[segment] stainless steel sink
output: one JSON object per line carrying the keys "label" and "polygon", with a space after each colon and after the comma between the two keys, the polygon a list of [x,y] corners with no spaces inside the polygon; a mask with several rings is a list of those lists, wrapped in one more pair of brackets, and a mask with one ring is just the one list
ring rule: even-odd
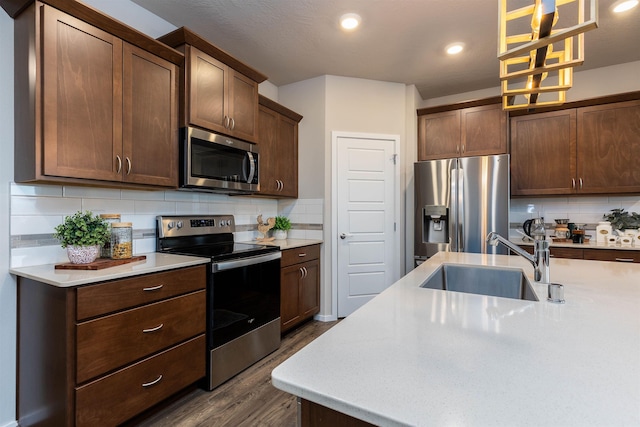
{"label": "stainless steel sink", "polygon": [[529,281],[523,272],[519,270],[485,266],[474,266],[454,264],[443,264],[428,277],[421,287],[427,288],[469,293],[534,301],[539,301]]}

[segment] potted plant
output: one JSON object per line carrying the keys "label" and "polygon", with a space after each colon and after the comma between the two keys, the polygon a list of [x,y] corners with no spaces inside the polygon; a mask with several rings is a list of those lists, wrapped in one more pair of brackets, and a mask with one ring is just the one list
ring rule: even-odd
{"label": "potted plant", "polygon": [[615,230],[636,229],[640,228],[640,214],[635,212],[631,213],[627,212],[623,209],[612,209],[610,214],[606,214],[603,216],[605,220],[610,222],[613,229]]}
{"label": "potted plant", "polygon": [[62,247],[67,249],[67,254],[71,263],[77,264],[81,264],[93,262],[99,254],[100,248],[109,238],[110,234],[107,222],[98,216],[94,216],[89,210],[84,212],[79,211],[71,216],[66,216],[63,223],[55,227],[55,233],[52,235],[59,240]]}
{"label": "potted plant", "polygon": [[277,240],[283,240],[287,238],[287,232],[291,227],[291,222],[287,217],[283,216],[276,216],[275,221],[273,236]]}

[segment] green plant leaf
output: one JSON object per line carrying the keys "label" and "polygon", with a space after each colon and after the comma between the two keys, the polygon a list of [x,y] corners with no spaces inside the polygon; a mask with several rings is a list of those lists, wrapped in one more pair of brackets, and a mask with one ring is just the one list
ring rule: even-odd
{"label": "green plant leaf", "polygon": [[63,248],[72,245],[85,246],[100,245],[104,244],[110,237],[110,233],[108,223],[97,215],[95,216],[89,211],[84,212],[79,211],[71,216],[66,216],[64,222],[55,227],[53,236],[59,240]]}

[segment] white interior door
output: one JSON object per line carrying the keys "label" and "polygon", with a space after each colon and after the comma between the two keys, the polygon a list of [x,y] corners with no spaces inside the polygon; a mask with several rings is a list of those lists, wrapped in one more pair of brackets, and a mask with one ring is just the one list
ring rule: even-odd
{"label": "white interior door", "polygon": [[338,317],[345,317],[370,300],[397,280],[399,256],[399,237],[396,214],[396,167],[395,163],[397,139],[381,136],[354,137],[338,135],[335,141],[336,146],[337,208],[337,259]]}

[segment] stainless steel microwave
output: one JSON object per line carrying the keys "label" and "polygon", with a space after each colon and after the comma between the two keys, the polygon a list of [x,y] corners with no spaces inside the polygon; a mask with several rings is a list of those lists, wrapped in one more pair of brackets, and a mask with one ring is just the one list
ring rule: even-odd
{"label": "stainless steel microwave", "polygon": [[182,128],[182,139],[183,143],[180,151],[181,177],[180,187],[184,189],[229,193],[249,193],[259,191],[259,153],[256,145],[237,139],[191,127]]}

